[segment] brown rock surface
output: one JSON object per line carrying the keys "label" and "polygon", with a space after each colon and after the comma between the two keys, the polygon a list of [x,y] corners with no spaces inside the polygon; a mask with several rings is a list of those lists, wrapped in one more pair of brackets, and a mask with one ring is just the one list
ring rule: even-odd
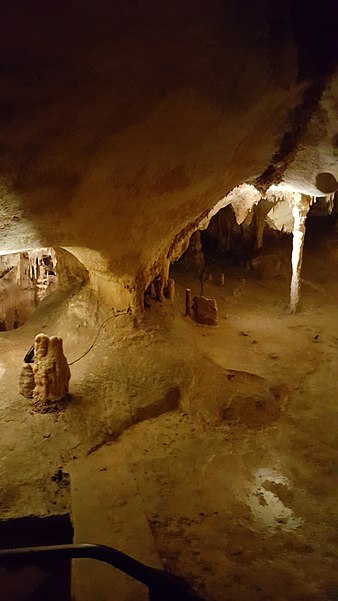
{"label": "brown rock surface", "polygon": [[195,296],[193,300],[193,312],[195,321],[202,324],[218,326],[218,315],[217,304],[215,299],[209,299],[202,296]]}

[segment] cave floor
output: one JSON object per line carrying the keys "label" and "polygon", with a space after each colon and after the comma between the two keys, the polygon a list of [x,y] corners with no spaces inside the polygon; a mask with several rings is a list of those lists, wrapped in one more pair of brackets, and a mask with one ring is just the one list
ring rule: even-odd
{"label": "cave floor", "polygon": [[[57,330],[64,337],[66,354],[71,359],[86,349],[103,317],[95,312],[85,292],[46,299],[33,319],[19,330],[1,334],[1,393],[3,398],[1,436],[1,517],[71,511],[76,541],[110,544],[149,564],[165,568],[186,578],[206,600],[334,601],[338,599],[338,513],[337,490],[338,467],[337,434],[338,282],[332,276],[338,268],[338,245],[336,235],[326,245],[312,240],[305,250],[301,312],[288,315],[288,276],[258,279],[236,267],[228,268],[224,287],[207,281],[204,295],[218,299],[220,327],[199,326],[183,315],[185,286],[199,293],[199,279],[177,267],[174,274],[177,292],[174,308],[154,306],[137,327],[122,318],[120,327],[112,320],[98,340],[93,351],[72,367],[71,404],[58,414],[39,414],[29,411],[29,402],[16,393],[19,363],[33,335],[44,325],[47,333]],[[146,600],[145,588],[110,568],[90,561],[74,561],[73,566],[73,593],[75,601]],[[274,410],[255,404],[247,412],[239,405],[231,420],[220,418],[231,394],[249,400],[268,393],[277,384],[282,393]],[[59,466],[70,475],[70,490],[62,494],[51,477]]]}

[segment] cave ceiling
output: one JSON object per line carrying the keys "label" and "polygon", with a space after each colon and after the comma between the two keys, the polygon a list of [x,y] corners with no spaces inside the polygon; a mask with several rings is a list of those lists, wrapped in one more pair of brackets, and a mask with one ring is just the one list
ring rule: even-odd
{"label": "cave ceiling", "polygon": [[337,76],[337,17],[334,2],[273,2],[266,0],[222,0],[171,2],[150,0],[80,1],[49,3],[40,0],[2,1],[0,24],[0,119],[1,253],[30,248],[58,246],[70,249],[96,277],[120,279],[131,286],[167,257],[174,238],[192,222],[199,219],[233,188],[248,181],[265,191],[270,184],[284,181],[309,194],[334,192],[338,177]]}

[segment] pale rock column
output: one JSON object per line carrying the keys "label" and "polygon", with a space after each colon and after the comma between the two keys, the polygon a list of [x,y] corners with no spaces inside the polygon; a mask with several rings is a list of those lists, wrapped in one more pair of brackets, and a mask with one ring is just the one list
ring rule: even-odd
{"label": "pale rock column", "polygon": [[300,298],[300,283],[302,263],[304,242],[306,228],[305,225],[306,218],[312,201],[311,197],[298,193],[294,195],[292,209],[294,219],[293,232],[292,265],[292,273],[290,293],[290,306],[291,312],[296,312]]}

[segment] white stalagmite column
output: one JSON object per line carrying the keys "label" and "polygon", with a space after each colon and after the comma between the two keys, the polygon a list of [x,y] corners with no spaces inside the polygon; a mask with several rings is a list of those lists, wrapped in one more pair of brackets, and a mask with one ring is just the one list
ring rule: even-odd
{"label": "white stalagmite column", "polygon": [[294,219],[293,234],[292,263],[292,274],[290,294],[290,308],[292,312],[296,312],[300,298],[300,283],[302,263],[304,242],[306,228],[305,227],[305,223],[312,199],[308,196],[296,193],[294,197],[292,210]]}

